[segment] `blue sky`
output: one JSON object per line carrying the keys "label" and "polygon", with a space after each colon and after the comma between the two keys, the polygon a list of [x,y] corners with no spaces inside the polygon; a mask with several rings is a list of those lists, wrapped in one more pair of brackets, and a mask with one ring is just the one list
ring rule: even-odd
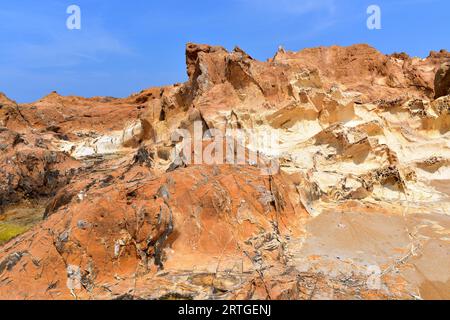
{"label": "blue sky", "polygon": [[[34,101],[54,90],[64,95],[94,96],[98,95],[122,97],[149,87],[186,81],[184,48],[187,41],[221,45],[231,50],[236,44],[256,58],[262,60],[272,57],[279,45],[291,50],[324,45],[348,45],[356,43],[367,43],[386,53],[403,51],[415,56],[426,57],[430,50],[450,49],[450,0],[335,0],[198,0],[194,1],[118,0],[2,0],[0,4],[0,90],[19,102],[29,102]],[[367,15],[366,10],[370,4],[380,5],[382,12],[382,30],[368,30],[366,26]],[[67,7],[75,3],[81,8],[82,30],[70,30],[66,29]]]}

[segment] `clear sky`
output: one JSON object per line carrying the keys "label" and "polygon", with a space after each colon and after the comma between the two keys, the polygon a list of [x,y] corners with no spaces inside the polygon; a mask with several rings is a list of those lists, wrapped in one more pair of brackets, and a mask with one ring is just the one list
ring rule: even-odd
{"label": "clear sky", "polygon": [[[324,45],[350,45],[356,43],[367,43],[386,53],[403,51],[415,56],[426,57],[430,50],[450,49],[450,0],[208,0],[70,0],[0,0],[0,90],[19,102],[29,102],[34,101],[54,90],[64,95],[94,96],[98,95],[124,97],[145,88],[186,81],[184,48],[186,42],[194,42],[221,45],[231,50],[236,44],[256,58],[262,60],[272,57],[279,45],[289,50],[299,50],[303,48]],[[369,30],[366,25],[367,7],[376,3],[381,9],[382,30]],[[81,30],[70,30],[66,28],[67,7],[74,4],[81,8]]]}

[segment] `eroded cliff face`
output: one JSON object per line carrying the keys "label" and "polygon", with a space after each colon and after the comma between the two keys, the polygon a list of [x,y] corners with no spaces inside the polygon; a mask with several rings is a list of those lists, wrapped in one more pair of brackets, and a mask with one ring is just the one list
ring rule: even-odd
{"label": "eroded cliff face", "polygon": [[[43,217],[32,229],[0,246],[0,299],[112,299],[121,298],[164,299],[383,299],[450,298],[450,191],[448,187],[450,176],[450,102],[447,65],[450,58],[448,51],[433,52],[425,59],[411,58],[405,54],[385,55],[366,45],[307,49],[299,52],[287,52],[281,49],[267,62],[256,61],[238,47],[230,52],[221,47],[192,44],[186,45],[187,83],[148,89],[124,99],[63,97],[55,92],[32,104],[18,104],[0,95],[1,208],[0,227],[13,223],[18,211],[22,219],[30,211]],[[203,153],[215,138],[207,133],[222,134],[236,143],[237,137],[228,135],[236,129],[246,137],[256,134],[277,137],[270,143],[247,142],[244,149],[246,158],[240,162],[195,163],[179,156],[182,140],[172,139],[178,128],[195,134],[197,123],[204,138],[199,147]],[[280,169],[262,173],[260,159],[277,161]],[[224,160],[227,156],[220,153],[216,159]]]}

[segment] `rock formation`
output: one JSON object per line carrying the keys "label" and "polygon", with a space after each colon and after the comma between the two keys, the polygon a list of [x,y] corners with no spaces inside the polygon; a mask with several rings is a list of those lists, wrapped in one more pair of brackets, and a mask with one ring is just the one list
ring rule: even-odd
{"label": "rock formation", "polygon": [[436,74],[435,83],[435,97],[436,99],[450,94],[450,63],[443,63]]}
{"label": "rock formation", "polygon": [[[0,245],[0,298],[7,299],[434,299],[450,299],[450,190],[447,185],[450,179],[450,98],[446,63],[450,63],[449,51],[432,52],[425,60],[402,54],[385,55],[366,45],[306,49],[299,52],[280,50],[266,62],[257,61],[238,47],[230,52],[219,46],[188,44],[186,50],[188,80],[183,84],[147,89],[123,99],[107,97],[84,98],[60,96],[55,92],[34,103],[20,105],[0,94],[0,235],[13,225],[22,227]],[[211,150],[211,145],[220,134],[227,138],[221,146],[243,147],[243,161],[226,161],[238,152],[214,153],[216,163],[188,161]],[[204,137],[191,154],[181,151],[187,137],[174,140],[173,134],[181,129],[192,134],[199,130]],[[252,141],[254,135],[276,137],[270,144]],[[265,165],[277,162],[279,170],[262,170]]]}

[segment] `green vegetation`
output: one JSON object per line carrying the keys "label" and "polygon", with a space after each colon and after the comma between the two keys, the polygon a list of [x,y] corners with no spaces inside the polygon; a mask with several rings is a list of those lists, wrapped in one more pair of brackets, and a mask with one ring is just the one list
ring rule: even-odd
{"label": "green vegetation", "polygon": [[21,203],[11,205],[7,207],[4,207],[2,213],[0,213],[0,246],[14,238],[26,232],[41,221],[44,213],[47,202],[46,198],[39,201],[25,201]]}
{"label": "green vegetation", "polygon": [[12,224],[0,222],[0,245],[4,244],[5,243],[15,237],[25,232],[29,229],[28,227]]}

